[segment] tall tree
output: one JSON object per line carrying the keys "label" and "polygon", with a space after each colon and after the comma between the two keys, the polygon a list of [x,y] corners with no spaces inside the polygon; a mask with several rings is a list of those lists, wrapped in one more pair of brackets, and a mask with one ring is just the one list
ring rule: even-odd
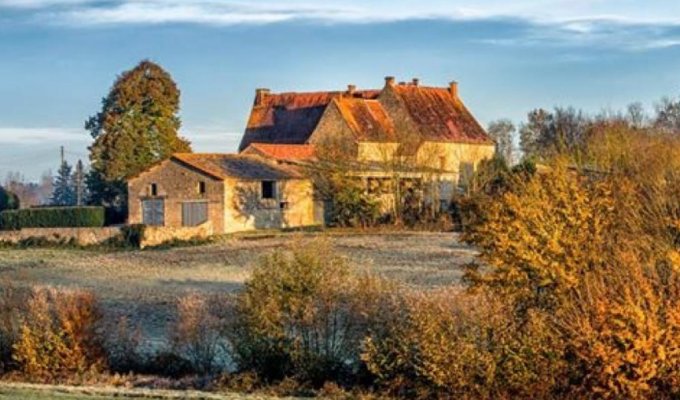
{"label": "tall tree", "polygon": [[533,110],[528,115],[527,122],[521,125],[520,132],[520,144],[525,156],[529,158],[545,158],[557,154],[568,152],[572,153],[581,150],[587,140],[592,121],[580,111],[571,107],[567,108],[556,107],[552,113],[542,109]]}
{"label": "tall tree", "polygon": [[72,167],[65,161],[63,161],[57,173],[54,183],[54,189],[51,200],[51,204],[57,206],[73,206],[76,202],[76,196],[74,188],[72,184]]}
{"label": "tall tree", "polygon": [[656,114],[654,120],[654,126],[667,132],[677,134],[680,130],[680,100],[677,100],[665,97],[659,103],[655,105]]}
{"label": "tall tree", "polygon": [[127,197],[125,180],[157,162],[170,157],[174,152],[191,152],[190,143],[178,135],[181,122],[178,116],[180,92],[172,78],[162,67],[145,59],[135,67],[119,76],[109,93],[102,101],[102,110],[87,120],[85,126],[95,140],[90,149],[91,171],[87,178],[91,203],[124,207]]}
{"label": "tall tree", "polygon": [[503,158],[508,164],[512,164],[514,160],[513,157],[513,145],[515,133],[515,126],[509,119],[502,119],[495,121],[490,123],[487,130],[489,135],[496,141],[496,153]]}
{"label": "tall tree", "polygon": [[525,158],[532,158],[536,157],[539,150],[539,141],[552,122],[553,116],[547,110],[541,109],[535,109],[528,113],[526,123],[521,124],[520,129],[520,146]]}

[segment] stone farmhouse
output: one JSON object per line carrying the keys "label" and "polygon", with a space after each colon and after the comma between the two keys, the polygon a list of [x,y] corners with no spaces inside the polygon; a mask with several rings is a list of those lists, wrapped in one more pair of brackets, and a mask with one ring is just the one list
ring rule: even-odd
{"label": "stone farmhouse", "polygon": [[443,206],[449,202],[457,187],[465,185],[481,160],[493,157],[496,145],[459,98],[457,82],[451,82],[448,87],[426,87],[417,78],[408,83],[397,83],[393,77],[386,77],[384,88],[377,90],[357,90],[356,86],[349,84],[346,91],[274,94],[267,89],[258,89],[247,127],[240,146],[240,152],[248,154],[257,154],[273,159],[294,162],[316,155],[318,159],[328,162],[348,161],[350,167],[348,173],[365,181],[366,190],[383,197],[387,194],[386,204],[395,200],[389,194],[393,181],[399,180],[401,184],[417,181],[427,181],[430,200]]}
{"label": "stone farmhouse", "polygon": [[432,189],[429,194],[433,202],[448,203],[457,187],[464,185],[481,160],[493,157],[496,145],[461,101],[455,81],[447,87],[426,87],[416,79],[408,83],[397,83],[393,77],[387,77],[381,90],[359,90],[352,84],[342,91],[276,94],[267,89],[258,89],[238,154],[177,154],[129,180],[129,222],[168,227],[190,227],[210,222],[215,233],[271,228],[299,227],[324,224],[324,203],[315,197],[314,184],[306,172],[309,165],[350,165],[346,173],[363,181],[368,192],[383,196],[392,181],[407,182],[426,181]]}

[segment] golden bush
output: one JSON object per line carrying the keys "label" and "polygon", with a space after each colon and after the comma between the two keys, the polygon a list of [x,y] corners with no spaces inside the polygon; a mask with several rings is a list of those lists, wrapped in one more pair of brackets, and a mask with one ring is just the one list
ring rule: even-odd
{"label": "golden bush", "polygon": [[93,294],[88,292],[59,290],[51,288],[35,288],[27,303],[25,311],[22,315],[22,321],[19,339],[14,345],[13,357],[25,378],[34,381],[52,381],[85,379],[89,375],[100,372],[104,365],[103,351],[96,330],[100,317],[97,303]]}
{"label": "golden bush", "polygon": [[346,260],[335,253],[326,241],[319,240],[304,244],[297,243],[290,253],[278,250],[262,259],[236,301],[235,321],[229,335],[233,355],[240,370],[254,371],[265,381],[279,380],[285,377],[292,377],[319,386],[325,382],[349,379],[357,373],[359,366],[359,348],[373,314],[381,302],[372,300],[374,291],[382,290],[383,286],[376,279],[354,275]]}
{"label": "golden bush", "polygon": [[385,329],[378,334],[371,335],[364,344],[363,359],[379,385],[394,395],[405,398],[466,398],[473,399],[488,398],[549,398],[563,375],[562,361],[554,355],[560,354],[560,345],[541,316],[534,314],[520,326],[511,318],[511,308],[487,294],[471,294],[455,288],[423,293],[412,292],[403,294],[402,301],[392,311],[392,317],[385,319]]}

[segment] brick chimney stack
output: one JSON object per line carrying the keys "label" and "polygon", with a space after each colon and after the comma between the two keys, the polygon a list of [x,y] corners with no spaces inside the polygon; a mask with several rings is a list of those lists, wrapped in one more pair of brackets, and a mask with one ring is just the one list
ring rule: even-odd
{"label": "brick chimney stack", "polygon": [[395,86],[395,81],[396,83],[395,77],[391,76],[387,76],[385,79],[385,82],[386,86]]}
{"label": "brick chimney stack", "polygon": [[451,94],[454,98],[458,98],[458,82],[454,81],[451,81],[449,85],[449,90]]}
{"label": "brick chimney stack", "polygon": [[412,82],[413,86],[414,86],[418,87],[420,83],[420,79],[418,78],[413,78]]}
{"label": "brick chimney stack", "polygon": [[258,106],[264,104],[264,102],[267,96],[271,93],[270,89],[264,88],[257,88],[256,91],[255,105]]}
{"label": "brick chimney stack", "polygon": [[347,94],[351,96],[353,96],[355,94],[356,90],[356,85],[352,84],[349,84],[347,87]]}

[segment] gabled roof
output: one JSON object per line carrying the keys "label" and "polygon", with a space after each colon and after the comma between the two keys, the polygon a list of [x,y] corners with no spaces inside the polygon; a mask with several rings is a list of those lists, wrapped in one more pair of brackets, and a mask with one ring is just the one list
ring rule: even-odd
{"label": "gabled roof", "polygon": [[[250,115],[244,136],[238,150],[242,151],[252,143],[293,144],[304,144],[317,126],[328,104],[335,98],[342,96],[346,92],[336,91],[327,92],[291,93],[272,94],[268,93],[257,96]],[[352,95],[363,98],[375,98],[379,95],[380,91],[359,91]]]}
{"label": "gabled roof", "polygon": [[335,103],[343,118],[354,134],[358,141],[396,141],[394,123],[380,102],[376,100],[368,100],[349,97],[341,97],[334,100]]}
{"label": "gabled roof", "polygon": [[395,94],[399,97],[419,131],[423,140],[442,141],[448,141],[460,143],[493,144],[492,140],[464,105],[460,99],[452,94],[449,88],[424,87],[410,84],[401,84],[392,86]]}
{"label": "gabled roof", "polygon": [[[332,104],[337,105],[342,117],[359,141],[388,141],[408,131],[400,132],[400,126],[415,126],[422,140],[480,144],[490,144],[494,143],[458,97],[456,85],[444,88],[420,86],[419,82],[396,84],[393,78],[386,78],[384,89],[358,91],[351,85],[347,91],[272,94],[266,89],[258,90],[245,133],[239,148],[241,152],[252,143],[285,144],[305,144],[316,129],[327,108]],[[397,109],[387,98],[386,93],[394,93],[398,100]],[[394,121],[402,121],[396,126]]]}
{"label": "gabled roof", "polygon": [[255,154],[280,161],[292,161],[313,159],[315,156],[315,149],[313,145],[306,144],[302,145],[276,144],[258,143],[252,143],[240,154]]}
{"label": "gabled roof", "polygon": [[223,180],[231,178],[243,179],[266,180],[293,179],[303,177],[294,167],[279,165],[254,155],[230,154],[183,153],[178,153],[173,155],[171,159],[202,172],[217,179]]}

